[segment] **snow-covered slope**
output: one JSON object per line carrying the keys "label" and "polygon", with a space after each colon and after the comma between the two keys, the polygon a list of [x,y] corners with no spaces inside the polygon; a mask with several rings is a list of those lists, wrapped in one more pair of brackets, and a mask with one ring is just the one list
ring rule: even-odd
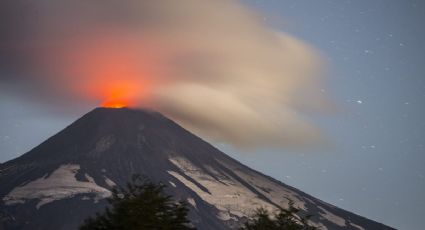
{"label": "snow-covered slope", "polygon": [[0,229],[60,229],[69,230],[76,229],[86,217],[104,208],[106,203],[104,198],[110,196],[110,189],[116,185],[124,185],[134,173],[143,174],[154,180],[168,184],[167,192],[180,200],[186,200],[189,204],[191,222],[200,229],[235,229],[248,218],[256,208],[262,207],[273,211],[280,207],[287,207],[290,199],[305,212],[315,215],[311,221],[322,229],[392,229],[383,225],[335,207],[247,167],[232,159],[209,144],[158,113],[142,110],[98,108],[87,114],[59,133],[29,152],[18,158],[0,165]]}
{"label": "snow-covered slope", "polygon": [[[100,199],[108,198],[112,193],[107,189],[99,186],[95,183],[94,179],[87,174],[84,175],[88,181],[79,181],[74,177],[80,168],[79,165],[73,165],[69,164],[67,165],[62,165],[50,175],[46,175],[33,181],[24,184],[15,188],[6,195],[3,199],[6,205],[11,205],[23,203],[29,200],[38,200],[36,207],[38,209],[43,205],[47,204],[56,200],[71,198],[79,194],[86,194],[92,196],[94,201],[96,202]],[[87,195],[85,199],[90,199]]]}

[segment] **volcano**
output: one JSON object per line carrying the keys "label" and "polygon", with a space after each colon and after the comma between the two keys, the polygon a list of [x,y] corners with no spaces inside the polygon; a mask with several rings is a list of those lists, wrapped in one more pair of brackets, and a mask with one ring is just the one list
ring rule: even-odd
{"label": "volcano", "polygon": [[393,229],[384,225],[333,206],[250,168],[231,158],[205,141],[186,130],[171,120],[157,112],[124,108],[96,108],[24,155],[0,165],[0,229],[45,230],[75,230],[89,216],[104,209],[107,203],[105,199],[111,194],[111,189],[117,185],[125,185],[134,173],[144,175],[152,180],[166,184],[168,194],[173,195],[175,199],[187,201],[190,210],[189,217],[191,221],[198,229],[204,230],[236,229],[248,219],[255,209],[261,207],[271,210],[288,206],[288,200],[294,201],[296,206],[313,215],[312,222],[323,229]]}

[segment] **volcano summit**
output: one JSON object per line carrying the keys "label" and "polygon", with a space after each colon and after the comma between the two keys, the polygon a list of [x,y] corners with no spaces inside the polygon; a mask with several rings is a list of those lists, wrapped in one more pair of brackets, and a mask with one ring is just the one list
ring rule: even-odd
{"label": "volcano summit", "polygon": [[313,215],[312,222],[323,229],[393,229],[389,227],[333,206],[262,174],[236,161],[159,113],[147,110],[96,108],[60,132],[22,156],[0,165],[0,229],[47,230],[76,230],[85,218],[104,208],[111,189],[116,185],[123,185],[130,180],[132,174],[142,174],[155,181],[167,184],[167,192],[177,199],[188,201],[190,210],[189,219],[199,229],[213,230],[238,228],[252,213],[257,208],[262,207],[271,210],[281,207],[287,207],[289,199],[295,202],[295,206]]}

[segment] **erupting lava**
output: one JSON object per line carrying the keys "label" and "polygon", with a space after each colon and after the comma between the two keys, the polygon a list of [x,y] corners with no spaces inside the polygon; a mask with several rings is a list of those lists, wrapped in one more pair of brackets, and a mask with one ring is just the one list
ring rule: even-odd
{"label": "erupting lava", "polygon": [[114,100],[108,100],[104,101],[101,105],[101,107],[110,108],[123,108],[128,107],[128,103],[124,102],[126,101]]}
{"label": "erupting lava", "polygon": [[129,107],[134,106],[135,102],[134,103],[135,98],[139,91],[143,90],[141,85],[135,82],[114,82],[106,85],[102,88],[100,93],[105,99],[101,104],[102,107],[113,108],[118,108]]}

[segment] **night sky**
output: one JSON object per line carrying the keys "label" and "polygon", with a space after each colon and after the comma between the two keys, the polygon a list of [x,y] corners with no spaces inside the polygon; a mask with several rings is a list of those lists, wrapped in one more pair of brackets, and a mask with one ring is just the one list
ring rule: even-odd
{"label": "night sky", "polygon": [[[238,150],[220,143],[214,143],[220,149],[244,163],[260,171],[332,204],[366,217],[400,229],[423,229],[422,215],[425,211],[425,46],[425,1],[380,0],[362,1],[323,0],[319,1],[279,0],[258,1],[244,0],[243,4],[253,8],[264,17],[264,21],[276,29],[287,32],[316,48],[327,63],[326,83],[321,92],[333,100],[339,109],[335,112],[310,117],[322,128],[329,143],[326,147],[305,149],[270,150],[266,149],[246,151]],[[24,153],[65,127],[95,106],[95,104],[84,104],[79,106],[47,108],[31,102],[8,89],[0,93],[0,163],[12,159]]]}

